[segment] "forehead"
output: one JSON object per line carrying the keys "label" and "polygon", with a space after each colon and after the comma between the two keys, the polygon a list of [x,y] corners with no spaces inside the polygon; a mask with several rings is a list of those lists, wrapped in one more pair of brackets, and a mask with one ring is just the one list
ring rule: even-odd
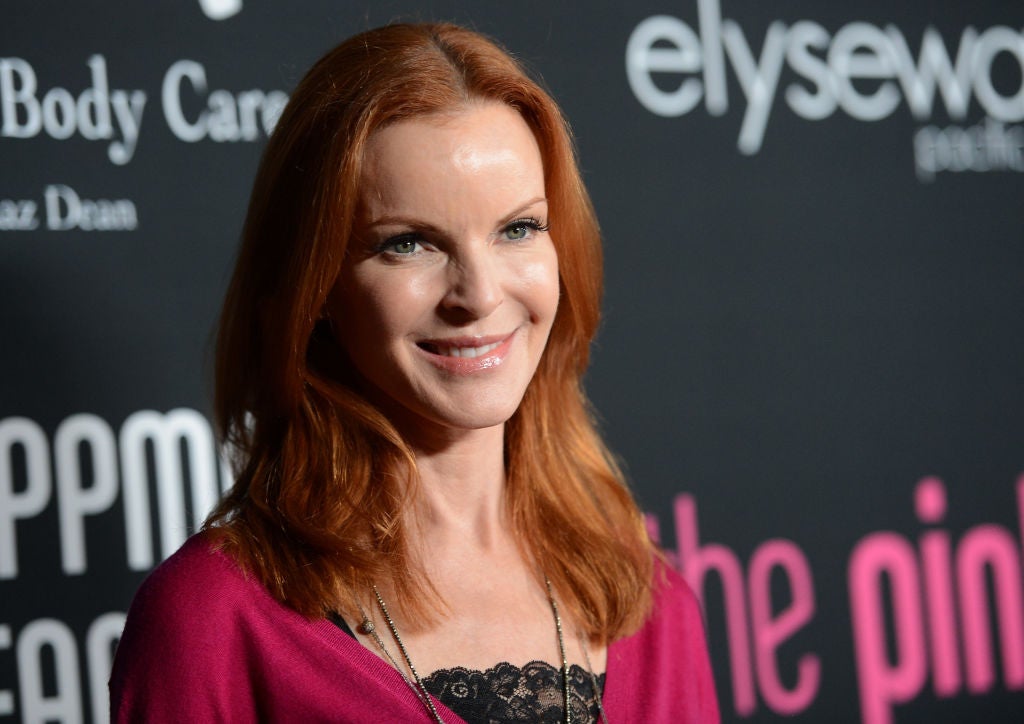
{"label": "forehead", "polygon": [[360,186],[360,202],[366,212],[383,211],[393,206],[435,204],[439,201],[451,202],[450,196],[463,197],[468,202],[484,190],[489,194],[501,196],[522,194],[543,195],[543,165],[539,148],[532,131],[517,111],[507,105],[496,103],[476,103],[449,113],[416,117],[389,125],[375,132],[367,143]]}

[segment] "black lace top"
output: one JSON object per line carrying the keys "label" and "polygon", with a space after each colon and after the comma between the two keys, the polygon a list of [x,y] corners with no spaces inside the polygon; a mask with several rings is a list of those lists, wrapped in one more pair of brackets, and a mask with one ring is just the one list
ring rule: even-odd
{"label": "black lace top", "polygon": [[[522,722],[559,724],[564,721],[564,694],[561,669],[541,661],[533,661],[521,668],[504,661],[483,672],[459,667],[437,670],[422,680],[429,693],[470,724],[509,724]],[[600,722],[598,702],[605,685],[605,673],[596,677],[599,691],[595,691],[591,673],[574,663],[569,670],[569,703],[572,722]],[[348,634],[355,637],[342,617],[334,615],[331,619]]]}
{"label": "black lace top", "polygon": [[[564,721],[564,694],[561,669],[541,661],[534,661],[520,668],[505,661],[483,672],[459,667],[437,670],[423,680],[424,685],[430,693],[470,724],[501,724],[521,722],[538,722],[558,724]],[[573,664],[569,670],[569,702],[572,722],[599,722],[598,700],[601,692],[595,692],[590,672]],[[601,674],[597,679],[598,686],[603,691],[605,675]]]}

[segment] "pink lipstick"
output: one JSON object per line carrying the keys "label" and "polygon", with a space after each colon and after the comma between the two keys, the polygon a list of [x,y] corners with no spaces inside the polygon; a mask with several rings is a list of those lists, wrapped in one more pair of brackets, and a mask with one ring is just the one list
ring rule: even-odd
{"label": "pink lipstick", "polygon": [[453,337],[422,340],[417,343],[418,348],[433,365],[453,374],[470,374],[496,367],[502,363],[510,349],[516,331],[503,335]]}

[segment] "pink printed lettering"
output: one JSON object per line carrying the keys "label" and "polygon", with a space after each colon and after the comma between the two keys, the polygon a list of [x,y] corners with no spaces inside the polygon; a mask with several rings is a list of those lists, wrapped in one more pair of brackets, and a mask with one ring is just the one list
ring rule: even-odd
{"label": "pink printed lettering", "polygon": [[[923,688],[930,671],[934,693],[940,698],[958,695],[964,687],[974,695],[990,691],[998,681],[994,650],[996,640],[1000,648],[1002,681],[1007,690],[1024,690],[1024,576],[1021,569],[1020,540],[996,524],[979,524],[966,532],[955,549],[947,530],[929,529],[920,536],[918,552],[904,537],[892,532],[877,532],[863,538],[852,552],[848,573],[852,628],[863,722],[867,724],[891,724],[894,706],[914,699]],[[936,477],[922,478],[915,490],[915,511],[920,522],[933,525],[943,522],[947,508],[945,485]],[[1016,488],[1020,532],[1024,532],[1024,476],[1019,477]],[[893,631],[886,631],[886,610],[892,615]],[[895,643],[895,652],[886,650],[890,632]],[[882,583],[887,579],[891,591],[886,597]],[[990,602],[988,582],[991,576],[993,596]],[[995,621],[990,620],[990,609],[995,612]]]}
{"label": "pink printed lettering", "polygon": [[[781,714],[795,714],[807,708],[817,695],[820,682],[820,660],[815,654],[805,653],[798,661],[796,682],[791,690],[784,686],[778,669],[777,650],[813,618],[815,611],[815,597],[811,571],[805,556],[795,543],[781,539],[768,540],[755,550],[751,558],[748,586],[740,559],[729,547],[715,543],[700,544],[696,499],[686,494],[676,497],[674,505],[677,545],[676,554],[668,553],[702,602],[708,573],[717,573],[723,590],[735,712],[746,717],[756,711],[758,687],[769,709]],[[771,577],[776,568],[785,576],[791,595],[790,603],[777,612],[773,610],[771,595]],[[657,520],[649,516],[646,522],[653,539],[659,540]]]}
{"label": "pink printed lettering", "polygon": [[[929,530],[919,538],[925,591],[925,598],[934,692],[939,697],[952,696],[960,689],[961,679],[951,569],[951,545],[949,532],[940,530]],[[923,524],[940,524],[945,517],[947,506],[945,489],[939,478],[927,477],[920,481],[915,491],[915,507],[918,518]]]}
{"label": "pink printed lettering", "polygon": [[[879,532],[865,537],[855,548],[849,567],[848,579],[863,724],[892,724],[892,704],[910,701],[919,693],[926,674],[922,604],[918,584],[918,571],[914,549],[905,539],[895,533]],[[890,663],[887,652],[882,577],[887,577],[890,584],[896,646],[894,662]]]}
{"label": "pink printed lettering", "polygon": [[[820,661],[815,654],[805,654],[799,659],[797,682],[792,690],[787,690],[780,680],[776,653],[779,646],[807,624],[815,614],[815,599],[810,568],[802,552],[793,542],[781,538],[763,543],[752,556],[750,567],[750,598],[754,637],[756,668],[759,687],[769,707],[777,713],[791,715],[803,710],[816,698],[820,677]],[[771,574],[774,567],[782,568],[790,582],[792,600],[789,606],[773,616],[770,592]]]}
{"label": "pink printed lettering", "polygon": [[986,579],[986,567],[992,570],[995,592],[995,607],[999,621],[1000,647],[1002,651],[1004,680],[1008,690],[1024,688],[1024,607],[1020,563],[1015,541],[1008,531],[995,525],[978,525],[963,537],[956,556],[957,577],[960,585],[960,602],[962,611],[967,687],[971,693],[979,694],[990,690],[996,682]]}

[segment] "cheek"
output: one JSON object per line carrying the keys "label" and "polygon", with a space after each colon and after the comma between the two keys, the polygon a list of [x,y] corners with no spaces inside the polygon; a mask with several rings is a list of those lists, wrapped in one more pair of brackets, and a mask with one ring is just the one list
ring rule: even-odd
{"label": "cheek", "polygon": [[378,273],[353,274],[344,279],[344,291],[340,294],[341,304],[340,314],[346,319],[344,337],[353,344],[371,342],[378,348],[389,340],[412,332],[422,315],[431,309],[434,291],[429,275],[402,274],[396,270],[378,270]]}
{"label": "cheek", "polygon": [[538,322],[545,322],[549,324],[553,320],[558,304],[560,292],[557,257],[552,248],[550,252],[526,265],[520,271],[520,279],[528,296],[532,312]]}

